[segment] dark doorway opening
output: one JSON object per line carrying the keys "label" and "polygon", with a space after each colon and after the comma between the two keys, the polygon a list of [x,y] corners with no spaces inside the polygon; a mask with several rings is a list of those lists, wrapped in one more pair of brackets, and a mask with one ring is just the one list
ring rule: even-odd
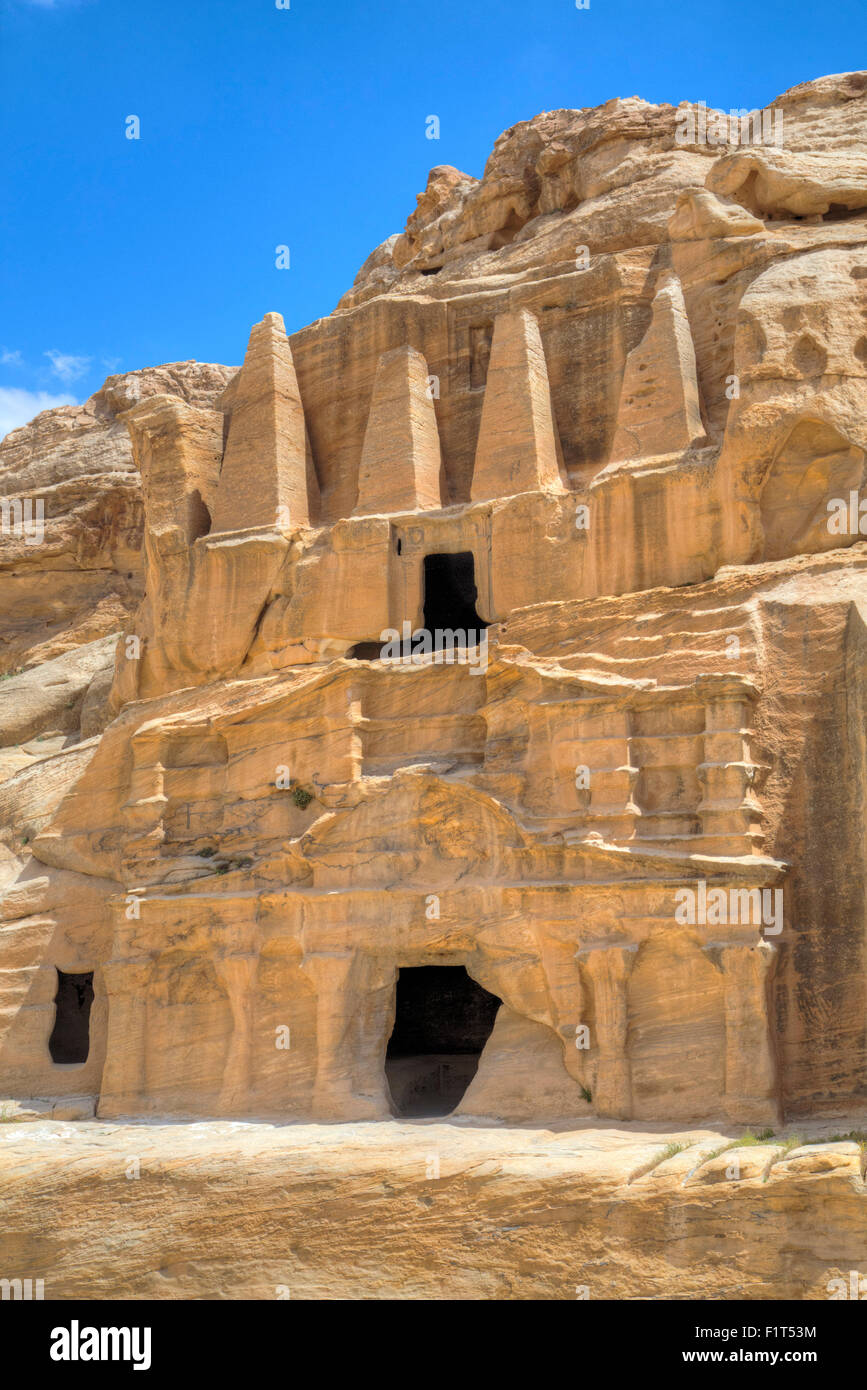
{"label": "dark doorway opening", "polygon": [[455,1109],[475,1075],[482,1050],[491,1032],[501,1000],[472,979],[463,966],[400,968],[397,982],[395,1023],[387,1048],[385,1070],[397,1114],[416,1118],[448,1114]]}
{"label": "dark doorway opening", "polygon": [[89,1017],[94,996],[92,971],[79,974],[68,974],[57,969],[58,989],[55,998],[56,1013],[54,1026],[49,1042],[49,1051],[54,1064],[82,1063],[87,1061],[89,1050]]}
{"label": "dark doorway opening", "polygon": [[443,650],[442,632],[447,629],[457,634],[454,640],[456,646],[478,645],[481,633],[488,625],[476,612],[477,590],[475,581],[473,553],[468,551],[454,554],[437,553],[424,556],[424,626],[433,636],[433,650]]}

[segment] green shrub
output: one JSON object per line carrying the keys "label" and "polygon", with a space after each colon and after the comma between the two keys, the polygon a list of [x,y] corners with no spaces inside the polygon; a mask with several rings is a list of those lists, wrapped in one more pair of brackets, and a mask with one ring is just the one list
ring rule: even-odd
{"label": "green shrub", "polygon": [[853,1130],[843,1134],[836,1134],[828,1138],[816,1140],[812,1142],[821,1143],[852,1142],[857,1144],[862,1150],[867,1148],[867,1131],[859,1130]]}

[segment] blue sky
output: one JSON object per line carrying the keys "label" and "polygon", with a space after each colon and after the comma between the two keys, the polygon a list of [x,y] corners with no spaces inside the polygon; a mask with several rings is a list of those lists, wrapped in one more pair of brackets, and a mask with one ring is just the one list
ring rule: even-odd
{"label": "blue sky", "polygon": [[[251,323],[277,308],[290,332],[331,311],[368,253],[389,234],[402,229],[434,164],[452,164],[479,177],[496,136],[513,123],[545,110],[596,105],[614,96],[639,95],[651,101],[703,100],[721,109],[762,106],[798,81],[864,66],[865,0],[819,5],[810,0],[730,0],[726,4],[593,0],[585,11],[566,0],[292,0],[289,10],[265,0],[0,0],[0,146],[3,170],[0,275],[0,434],[50,404],[87,398],[108,374],[176,360],[240,362]],[[275,247],[290,247],[290,269],[275,268]],[[440,117],[440,140],[426,139],[426,117]],[[140,140],[126,139],[127,117],[140,119]]]}

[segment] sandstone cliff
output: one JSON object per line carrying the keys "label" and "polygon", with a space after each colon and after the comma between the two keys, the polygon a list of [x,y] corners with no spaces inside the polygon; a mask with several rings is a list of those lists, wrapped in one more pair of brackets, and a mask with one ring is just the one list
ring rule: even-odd
{"label": "sandstone cliff", "polygon": [[[0,1091],[89,1114],[379,1119],[401,1112],[408,1056],[392,1061],[403,971],[460,970],[499,1006],[455,1113],[474,1122],[698,1121],[764,1125],[846,1113],[850,1129],[867,1104],[867,923],[864,900],[867,664],[867,476],[867,73],[805,82],[771,103],[784,139],[713,143],[692,110],[618,99],[594,110],[548,112],[502,135],[480,181],[444,165],[433,170],[404,231],[375,249],[332,314],[288,337],[276,312],[254,326],[241,370],[185,362],[112,379],[84,406],[48,412],[0,444],[0,494],[46,500],[45,538],[0,537]],[[58,972],[92,980],[89,1051],[76,1067],[56,1067],[48,1056]],[[443,665],[436,640],[413,662],[383,659],[385,634],[465,629],[462,659]],[[751,910],[684,919],[675,908],[683,892]],[[819,1274],[807,1257],[792,1286],[813,1297]],[[471,1017],[454,1055],[470,1051]]]}

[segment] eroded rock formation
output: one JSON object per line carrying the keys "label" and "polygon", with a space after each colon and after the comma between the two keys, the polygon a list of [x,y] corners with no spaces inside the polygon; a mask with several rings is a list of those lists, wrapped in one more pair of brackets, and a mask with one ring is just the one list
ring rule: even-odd
{"label": "eroded rock formation", "polygon": [[[8,498],[46,497],[45,544],[3,538],[0,711],[0,1076],[7,1095],[89,1097],[101,1116],[195,1114],[355,1120],[388,1116],[397,1106],[387,1067],[404,971],[460,971],[500,1003],[489,1037],[477,1035],[482,995],[470,993],[436,1034],[443,976],[425,1004],[417,1087],[476,1052],[458,1112],[512,1121],[584,1116],[756,1123],[863,1106],[867,1073],[867,926],[865,904],[867,517],[860,529],[867,428],[867,74],[810,82],[780,97],[785,145],[734,152],[677,141],[677,109],[631,100],[539,116],[500,137],[481,181],[438,167],[405,230],[376,249],[333,314],[288,338],[275,312],[254,327],[241,371],[187,363],[113,379],[84,407],[48,412],[0,447],[0,482]],[[88,1058],[60,1067],[49,1056],[59,972],[92,979]]]}

